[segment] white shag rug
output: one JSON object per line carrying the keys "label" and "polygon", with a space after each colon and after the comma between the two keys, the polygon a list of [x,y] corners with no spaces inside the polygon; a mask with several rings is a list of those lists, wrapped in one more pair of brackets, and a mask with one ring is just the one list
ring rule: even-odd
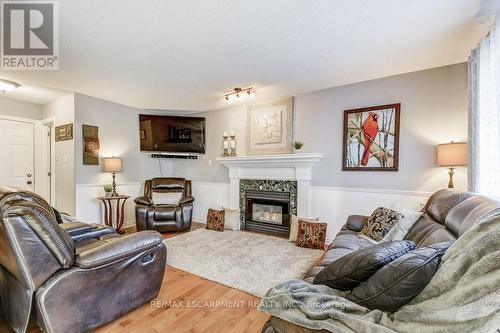
{"label": "white shag rug", "polygon": [[199,229],[164,240],[167,247],[167,265],[260,297],[264,295],[267,290],[284,281],[291,279],[301,279],[322,255],[324,251],[298,247],[287,239],[240,231],[227,231],[220,232],[204,229]]}

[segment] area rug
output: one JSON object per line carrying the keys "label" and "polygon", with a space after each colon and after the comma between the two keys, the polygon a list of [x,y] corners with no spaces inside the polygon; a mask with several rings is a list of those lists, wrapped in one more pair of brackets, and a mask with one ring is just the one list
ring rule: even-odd
{"label": "area rug", "polygon": [[228,231],[220,232],[203,229],[199,229],[164,240],[167,247],[167,264],[176,268],[251,294],[261,297],[271,288],[284,281],[292,279],[301,279],[320,257],[324,252],[320,250],[315,250],[298,247],[293,243],[285,239],[253,233],[240,231]]}

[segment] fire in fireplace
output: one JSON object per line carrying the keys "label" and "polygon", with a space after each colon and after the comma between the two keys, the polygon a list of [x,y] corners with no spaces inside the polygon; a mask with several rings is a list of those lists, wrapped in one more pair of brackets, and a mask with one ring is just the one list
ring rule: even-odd
{"label": "fire in fireplace", "polygon": [[247,230],[263,232],[283,236],[289,236],[291,214],[290,211],[290,192],[281,192],[254,190],[247,190],[245,193],[245,229]]}
{"label": "fire in fireplace", "polygon": [[252,221],[255,221],[275,224],[279,225],[283,224],[282,223],[283,208],[279,205],[273,205],[259,204],[253,203],[252,208]]}

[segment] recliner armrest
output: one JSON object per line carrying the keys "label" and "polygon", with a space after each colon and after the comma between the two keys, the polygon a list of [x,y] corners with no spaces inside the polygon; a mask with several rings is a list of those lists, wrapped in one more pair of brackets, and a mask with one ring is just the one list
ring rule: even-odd
{"label": "recliner armrest", "polygon": [[184,197],[179,201],[179,205],[181,206],[185,204],[190,203],[194,201],[194,197],[190,196],[186,196]]}
{"label": "recliner armrest", "polygon": [[151,199],[145,196],[141,196],[134,199],[134,202],[137,204],[149,206],[149,205],[153,205],[153,203]]}
{"label": "recliner armrest", "polygon": [[92,230],[92,226],[88,224],[82,222],[78,222],[74,221],[76,222],[67,222],[60,224],[60,227],[66,231],[70,236],[74,236],[83,234],[91,231]]}
{"label": "recliner armrest", "polygon": [[143,196],[141,197],[136,198],[135,197],[134,202],[138,205],[152,206],[154,204],[152,200],[147,197]]}
{"label": "recliner armrest", "polygon": [[151,250],[160,244],[163,240],[160,233],[153,231],[143,231],[118,238],[115,240],[106,244],[84,251],[77,255],[75,259],[75,266],[85,269],[88,269],[102,266],[126,258],[131,257],[145,251]]}
{"label": "recliner armrest", "polygon": [[353,215],[349,216],[345,225],[343,229],[345,228],[353,231],[360,232],[363,228],[365,223],[368,218],[368,216],[360,215]]}

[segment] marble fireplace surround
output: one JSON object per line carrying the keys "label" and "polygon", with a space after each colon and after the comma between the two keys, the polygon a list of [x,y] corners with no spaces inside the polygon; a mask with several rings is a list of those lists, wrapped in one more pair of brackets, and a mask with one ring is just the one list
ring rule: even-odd
{"label": "marble fireplace surround", "polygon": [[215,160],[226,166],[229,170],[230,186],[229,197],[230,208],[235,209],[239,209],[240,205],[240,180],[272,180],[293,181],[297,181],[297,216],[311,217],[311,184],[313,168],[323,157],[323,153],[297,153],[293,154],[265,155],[240,156],[232,157],[220,157]]}

